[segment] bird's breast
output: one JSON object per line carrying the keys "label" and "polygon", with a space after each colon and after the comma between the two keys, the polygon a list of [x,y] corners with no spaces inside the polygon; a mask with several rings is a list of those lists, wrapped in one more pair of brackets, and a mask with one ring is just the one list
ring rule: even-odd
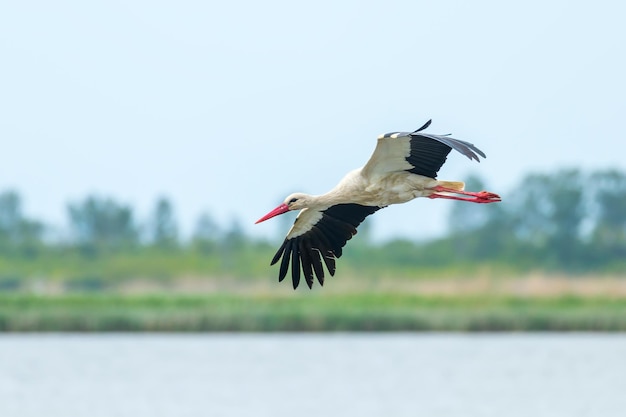
{"label": "bird's breast", "polygon": [[433,186],[436,180],[426,177],[406,172],[398,172],[376,179],[367,185],[363,193],[368,196],[370,200],[369,204],[373,204],[381,206],[404,203],[418,197],[424,196],[430,193],[427,188]]}

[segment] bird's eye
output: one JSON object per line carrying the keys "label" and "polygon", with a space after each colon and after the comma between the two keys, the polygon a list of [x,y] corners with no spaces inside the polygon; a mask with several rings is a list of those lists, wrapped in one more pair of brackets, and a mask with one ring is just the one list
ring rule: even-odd
{"label": "bird's eye", "polygon": [[290,200],[288,204],[291,204],[297,201],[299,199],[295,198],[294,198],[290,199]]}

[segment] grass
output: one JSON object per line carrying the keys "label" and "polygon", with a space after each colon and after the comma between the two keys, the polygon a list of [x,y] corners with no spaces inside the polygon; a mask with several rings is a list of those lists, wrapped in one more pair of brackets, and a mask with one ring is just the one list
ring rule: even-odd
{"label": "grass", "polygon": [[41,296],[13,293],[0,294],[0,331],[13,332],[46,331],[90,332],[103,331],[173,331],[189,332],[210,331],[626,331],[626,298],[566,295],[536,298],[506,295],[424,295],[393,293],[330,294],[317,293],[266,294],[228,294],[179,295],[164,294],[142,295],[102,294],[71,294]]}

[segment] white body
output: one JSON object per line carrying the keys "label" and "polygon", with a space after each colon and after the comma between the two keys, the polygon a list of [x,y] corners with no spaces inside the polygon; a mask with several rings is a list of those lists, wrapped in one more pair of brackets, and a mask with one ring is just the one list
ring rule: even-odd
{"label": "white body", "polygon": [[[348,172],[340,182],[331,190],[327,193],[322,195],[309,195],[301,193],[292,194],[285,199],[285,204],[289,205],[291,210],[302,209],[297,221],[287,234],[287,238],[296,237],[305,233],[321,218],[321,212],[334,205],[354,203],[369,206],[385,207],[389,205],[405,203],[419,197],[427,197],[434,193],[433,187],[441,185],[458,190],[463,190],[464,184],[459,182],[442,181],[408,172],[413,166],[406,161],[411,153],[410,136],[399,134],[379,136],[376,148],[365,166]],[[297,202],[289,203],[293,198],[297,198]]]}

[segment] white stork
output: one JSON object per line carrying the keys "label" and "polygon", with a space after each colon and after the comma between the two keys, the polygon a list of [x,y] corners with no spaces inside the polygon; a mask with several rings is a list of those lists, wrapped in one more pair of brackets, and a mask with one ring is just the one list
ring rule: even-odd
{"label": "white stork", "polygon": [[437,135],[421,132],[431,124],[431,119],[415,132],[396,132],[380,135],[374,152],[364,167],[349,172],[329,193],[321,195],[295,193],[288,196],[283,203],[257,221],[259,223],[292,210],[301,210],[282,244],[271,261],[272,266],[282,258],[279,273],[279,281],[283,280],[288,272],[290,261],[293,287],[297,289],[302,271],[309,289],[313,284],[315,275],[320,284],[324,283],[323,260],[331,276],[336,272],[335,259],[341,257],[346,242],[356,234],[358,225],[369,215],[389,205],[404,203],[419,197],[451,199],[477,203],[490,203],[502,201],[498,195],[487,191],[475,192],[464,191],[464,183],[457,181],[444,181],[435,179],[449,152],[453,149],[468,157],[480,162],[478,156],[486,157],[484,153],[472,144],[446,135]]}

